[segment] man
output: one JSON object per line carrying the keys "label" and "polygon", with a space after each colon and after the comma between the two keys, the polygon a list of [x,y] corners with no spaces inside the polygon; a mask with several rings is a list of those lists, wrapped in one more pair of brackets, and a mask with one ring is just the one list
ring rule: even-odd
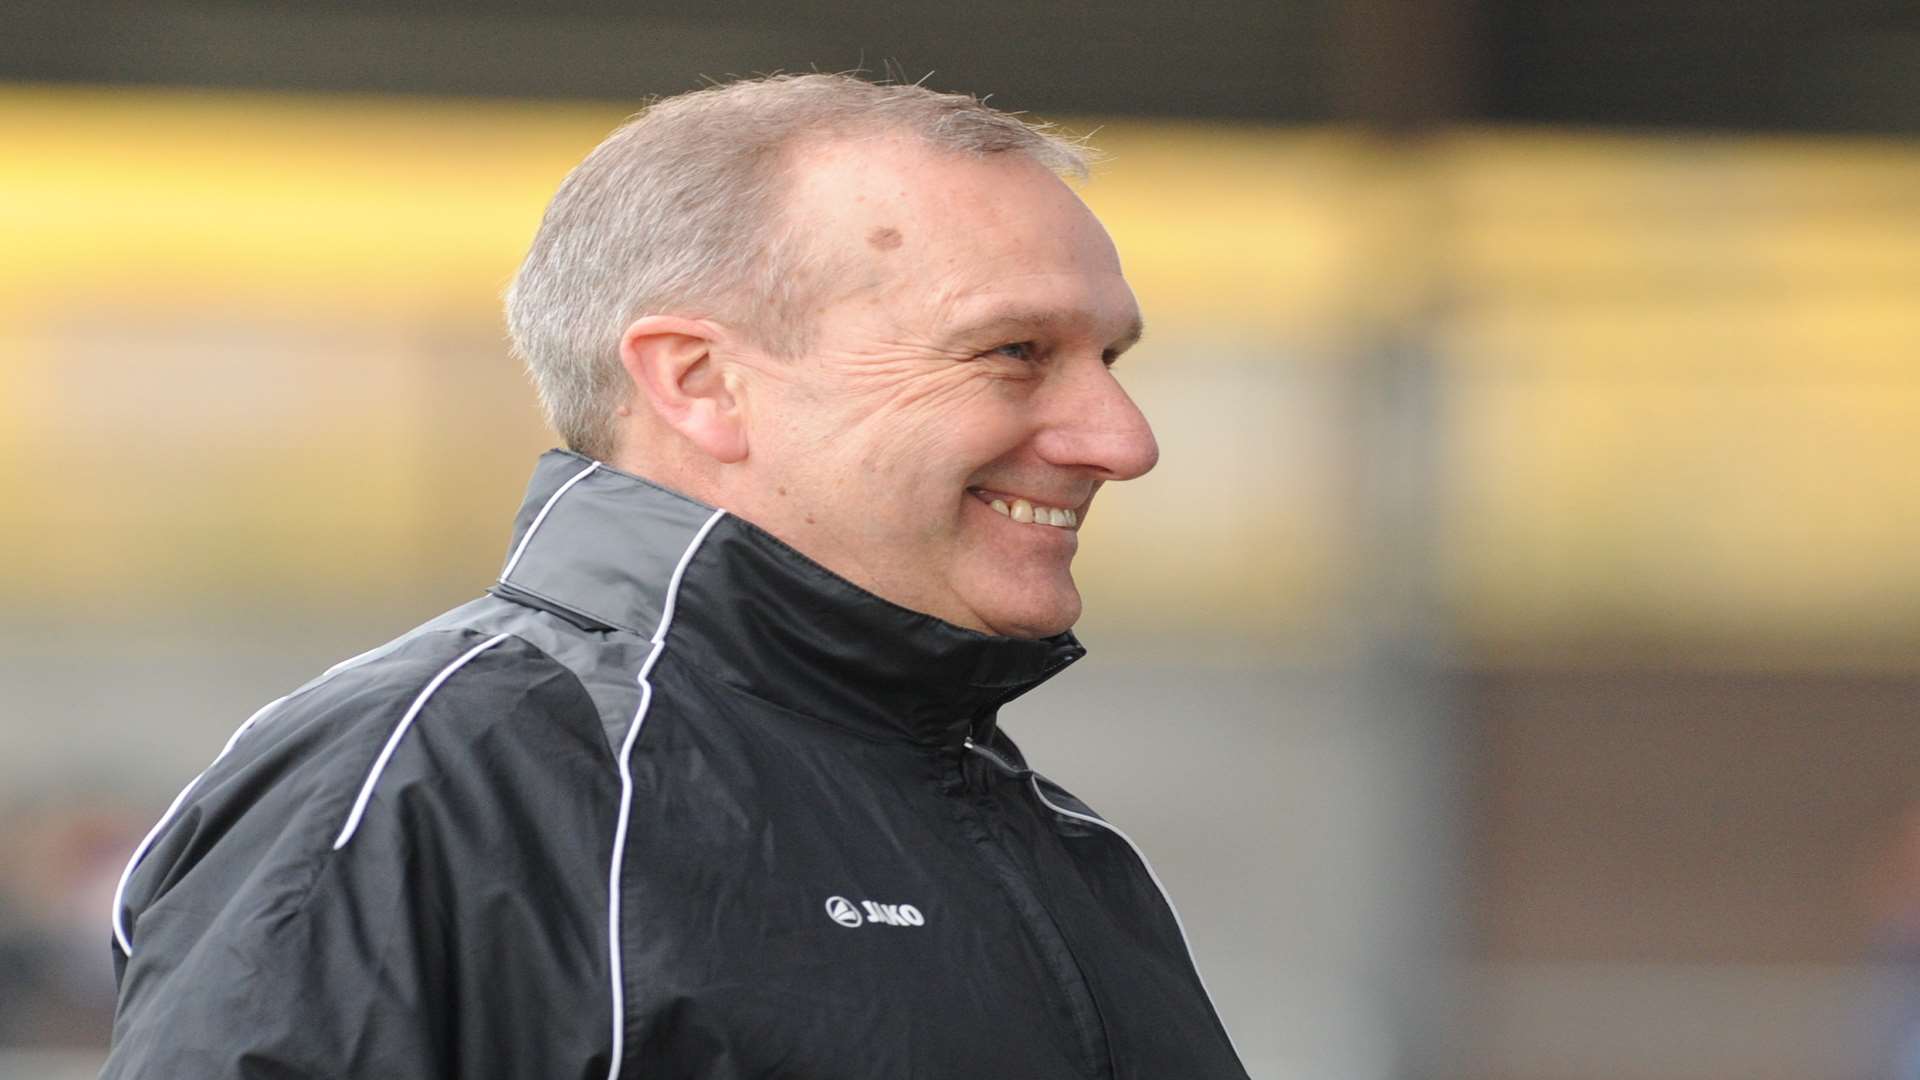
{"label": "man", "polygon": [[1109,368],[1140,334],[1140,317],[1107,234],[1056,174],[1084,169],[1080,149],[968,98],[812,74],[727,85],[660,102],[611,136],[564,181],[508,296],[509,327],[570,450],[542,458],[491,593],[335,670],[258,713],[166,814],[131,862],[113,916],[121,996],[107,1076],[944,1077],[1244,1077],[1192,963],[1177,918],[1130,840],[1024,763],[994,712],[1083,654],[1068,630],[1081,611],[1069,566],[1096,490],[1151,469],[1158,453],[1148,426]]}

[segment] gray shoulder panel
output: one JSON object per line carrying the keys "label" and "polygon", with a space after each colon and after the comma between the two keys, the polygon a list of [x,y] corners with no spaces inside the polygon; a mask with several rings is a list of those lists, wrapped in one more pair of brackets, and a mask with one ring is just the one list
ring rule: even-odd
{"label": "gray shoulder panel", "polygon": [[562,664],[580,681],[595,705],[611,751],[617,751],[638,709],[640,697],[638,674],[651,645],[647,638],[622,629],[603,631],[585,630],[557,615],[489,595],[471,602],[428,623],[414,633],[456,627],[472,629],[484,634],[508,633],[523,640]]}
{"label": "gray shoulder panel", "polygon": [[612,749],[622,745],[640,704],[639,674],[664,616],[675,570],[716,511],[644,479],[572,453],[555,450],[540,459],[517,518],[510,553],[494,595],[465,606],[427,625],[469,627],[487,633],[508,632],[524,639],[572,670],[594,700]]}
{"label": "gray shoulder panel", "polygon": [[660,623],[669,582],[679,560],[714,510],[627,473],[571,455],[555,454],[542,459],[516,527],[515,543],[500,582],[531,596],[548,600],[600,623],[650,638]]}

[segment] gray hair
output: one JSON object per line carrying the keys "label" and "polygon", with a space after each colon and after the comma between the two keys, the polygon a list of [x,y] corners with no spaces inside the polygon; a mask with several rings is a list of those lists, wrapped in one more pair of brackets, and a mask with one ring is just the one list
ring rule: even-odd
{"label": "gray hair", "polygon": [[516,356],[526,364],[551,424],[573,450],[603,461],[614,452],[614,415],[629,387],[617,350],[625,327],[646,313],[726,316],[766,349],[789,357],[804,352],[808,328],[800,279],[813,249],[784,222],[787,149],[799,138],[910,134],[937,150],[970,156],[1019,153],[1060,175],[1085,176],[1091,152],[1079,142],[963,95],[937,92],[916,84],[882,84],[843,74],[777,75],[724,84],[656,101],[615,130],[567,176],[548,207],[528,253],[506,294],[506,316]]}

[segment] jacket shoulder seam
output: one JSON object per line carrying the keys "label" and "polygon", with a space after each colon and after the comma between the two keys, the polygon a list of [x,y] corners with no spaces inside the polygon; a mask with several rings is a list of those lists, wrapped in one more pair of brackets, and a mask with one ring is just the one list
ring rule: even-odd
{"label": "jacket shoulder seam", "polygon": [[350,842],[369,804],[380,777],[417,717],[440,687],[470,661],[512,636],[502,631],[472,647],[439,670],[412,701],[382,746],[358,792],[340,832],[332,844],[332,851],[341,850]]}
{"label": "jacket shoulder seam", "polygon": [[[385,760],[392,758],[389,748],[396,749],[412,723],[425,708],[435,691],[470,661],[506,641],[523,647],[562,672],[583,696],[586,692],[576,674],[536,645],[517,634],[502,630],[489,636],[437,670],[435,675],[415,697],[373,761],[354,804],[358,814],[352,808],[335,838],[313,855],[311,877],[292,909],[296,915],[303,915],[327,876],[326,871],[335,856],[349,844],[359,821],[363,819]],[[432,632],[437,635],[479,635],[485,631],[471,626],[460,626]],[[333,801],[325,798],[318,801],[329,803]]]}

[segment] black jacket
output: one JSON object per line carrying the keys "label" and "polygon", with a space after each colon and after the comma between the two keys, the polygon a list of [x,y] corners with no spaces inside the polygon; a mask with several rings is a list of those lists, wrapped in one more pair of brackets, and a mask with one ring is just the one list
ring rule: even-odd
{"label": "black jacket", "polygon": [[1129,841],[1066,792],[1031,772],[995,723],[996,709],[1083,655],[1071,634],[1034,642],[979,635],[885,602],[836,577],[753,525],[571,453],[549,452],[538,465],[500,581],[480,598],[333,670],[257,713],[166,813],[132,860],[113,914],[119,1001],[106,1077],[639,1077],[1245,1077],[1156,880]]}

